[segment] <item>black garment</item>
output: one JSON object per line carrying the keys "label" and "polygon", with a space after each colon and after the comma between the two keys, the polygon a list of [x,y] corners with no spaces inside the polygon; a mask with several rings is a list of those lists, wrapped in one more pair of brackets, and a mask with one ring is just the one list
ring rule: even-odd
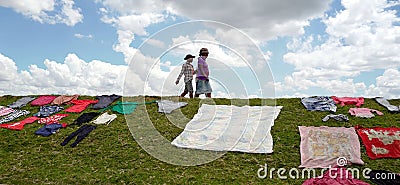
{"label": "black garment", "polygon": [[370,180],[376,184],[381,185],[400,185],[400,175],[395,173],[384,170],[373,170],[367,175],[371,178],[368,180]]}
{"label": "black garment", "polygon": [[69,146],[74,147],[76,147],[78,143],[82,141],[84,138],[88,136],[90,132],[96,128],[96,126],[90,125],[83,125],[77,130],[72,133],[68,136],[67,137],[61,144],[61,146],[65,146],[70,140],[76,136],[77,136],[77,138],[74,143],[73,143]]}
{"label": "black garment", "polygon": [[99,100],[97,104],[91,106],[93,107],[90,108],[95,109],[101,109],[105,108],[115,101],[116,100],[120,98],[121,98],[121,96],[113,94],[114,95],[107,95],[97,96],[96,98]]}
{"label": "black garment", "polygon": [[89,113],[84,113],[75,120],[73,124],[73,125],[77,124],[76,125],[80,126],[84,123],[88,123],[89,122],[94,118],[100,114],[101,113],[95,112],[91,112]]}

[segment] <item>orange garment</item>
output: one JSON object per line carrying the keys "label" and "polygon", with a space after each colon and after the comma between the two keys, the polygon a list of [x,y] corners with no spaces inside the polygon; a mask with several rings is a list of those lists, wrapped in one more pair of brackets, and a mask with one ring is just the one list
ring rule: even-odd
{"label": "orange garment", "polygon": [[60,105],[68,103],[73,100],[77,100],[79,96],[80,95],[76,94],[71,96],[65,95],[63,95],[59,96],[53,100],[51,104],[54,105]]}

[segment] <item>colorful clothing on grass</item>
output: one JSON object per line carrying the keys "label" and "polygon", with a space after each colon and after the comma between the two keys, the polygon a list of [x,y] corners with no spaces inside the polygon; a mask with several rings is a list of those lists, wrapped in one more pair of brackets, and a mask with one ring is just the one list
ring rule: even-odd
{"label": "colorful clothing on grass", "polygon": [[14,109],[2,106],[0,108],[0,116],[4,116],[9,114],[15,111],[14,110]]}
{"label": "colorful clothing on grass", "polygon": [[92,121],[93,123],[98,124],[105,124],[109,125],[113,120],[117,118],[117,115],[115,114],[109,114],[106,112],[104,113],[97,118],[96,120]]}
{"label": "colorful clothing on grass", "polygon": [[58,112],[62,111],[64,108],[60,106],[54,105],[44,105],[46,106],[41,106],[38,113],[34,114],[34,116],[39,117],[47,117]]}
{"label": "colorful clothing on grass", "polygon": [[65,117],[70,116],[67,114],[58,114],[48,117],[44,118],[40,118],[38,122],[40,124],[47,124],[58,123],[59,121],[60,120]]}
{"label": "colorful clothing on grass", "polygon": [[75,100],[77,100],[79,96],[80,95],[76,94],[71,96],[65,95],[57,96],[59,97],[55,98],[51,103],[53,105],[60,105],[70,103],[70,101]]}
{"label": "colorful clothing on grass", "polygon": [[167,113],[169,114],[174,110],[178,109],[187,105],[189,103],[183,102],[175,102],[168,100],[157,100],[158,110],[158,112],[163,113]]}
{"label": "colorful clothing on grass", "polygon": [[21,130],[23,129],[25,124],[30,124],[34,122],[40,118],[37,117],[29,117],[25,119],[18,122],[6,124],[0,124],[0,127],[3,128],[9,129],[12,130]]}
{"label": "colorful clothing on grass", "polygon": [[95,128],[96,130],[96,126],[90,125],[84,125],[72,133],[68,136],[67,137],[61,144],[61,146],[65,146],[71,140],[76,136],[77,136],[77,139],[69,146],[73,147],[76,147],[82,140],[88,136],[90,132],[92,132]]}
{"label": "colorful clothing on grass", "polygon": [[359,126],[356,128],[357,132],[363,143],[366,149],[367,154],[369,158],[373,159],[384,158],[400,158],[400,128],[390,127],[392,128],[373,127],[375,128],[363,128]]}
{"label": "colorful clothing on grass", "polygon": [[337,107],[336,107],[335,103],[332,98],[324,96],[313,96],[311,97],[307,97],[301,98],[301,101],[305,108],[310,111],[327,111],[336,112]]}
{"label": "colorful clothing on grass", "polygon": [[123,96],[112,94],[114,95],[107,95],[97,96],[96,98],[98,99],[98,103],[95,104],[90,108],[95,109],[101,109],[105,108],[115,101],[116,100],[122,97]]}
{"label": "colorful clothing on grass", "polygon": [[40,128],[36,131],[35,130],[35,134],[43,136],[47,136],[46,137],[56,133],[60,128],[64,128],[68,125],[64,124],[54,123],[53,124],[49,124],[44,126]]}
{"label": "colorful clothing on grass", "polygon": [[71,103],[74,104],[74,105],[65,110],[65,112],[78,113],[79,113],[85,110],[90,104],[94,104],[98,103],[99,100],[72,100]]}
{"label": "colorful clothing on grass", "polygon": [[391,104],[388,100],[382,97],[379,97],[375,98],[376,102],[381,105],[385,107],[391,112],[396,112],[394,113],[400,112],[400,106],[396,106]]}
{"label": "colorful clothing on grass", "polygon": [[321,120],[325,122],[329,120],[330,119],[332,119],[338,121],[347,121],[349,120],[348,116],[347,116],[343,114],[339,114],[335,115],[334,114],[330,114],[326,116]]}
{"label": "colorful clothing on grass", "polygon": [[376,113],[378,115],[383,115],[383,113],[377,110],[366,108],[350,108],[348,112],[352,115],[358,117],[367,118],[371,118],[375,116],[373,113]]}
{"label": "colorful clothing on grass", "polygon": [[41,96],[31,102],[31,105],[34,106],[41,106],[49,104],[56,98],[56,96],[50,95],[45,95]]}
{"label": "colorful clothing on grass", "polygon": [[363,161],[361,160],[360,145],[355,129],[353,127],[349,128],[341,127],[328,127],[324,126],[318,127],[313,127],[299,126],[299,128],[301,139],[300,145],[301,163],[300,167],[311,168],[326,168],[332,166],[336,166],[338,158],[346,158],[349,163],[359,164],[363,164]]}
{"label": "colorful clothing on grass", "polygon": [[364,104],[364,98],[362,97],[341,97],[341,98],[334,96],[332,96],[332,98],[336,104],[340,104],[341,106],[350,105],[357,105],[355,106],[359,107]]}
{"label": "colorful clothing on grass", "polygon": [[9,122],[22,116],[25,116],[30,114],[30,112],[26,110],[16,110],[10,114],[6,116],[1,119],[0,120],[0,124],[4,123]]}
{"label": "colorful clothing on grass", "polygon": [[33,97],[25,97],[21,98],[9,105],[7,106],[10,108],[21,108],[28,104],[30,102],[36,98]]}

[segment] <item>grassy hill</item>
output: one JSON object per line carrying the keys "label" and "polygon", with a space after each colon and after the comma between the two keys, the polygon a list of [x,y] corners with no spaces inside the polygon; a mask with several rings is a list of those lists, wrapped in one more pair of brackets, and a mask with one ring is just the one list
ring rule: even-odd
{"label": "grassy hill", "polygon": [[[295,179],[279,180],[276,174],[273,179],[260,179],[257,175],[258,169],[266,164],[271,168],[297,168],[300,164],[300,155],[299,151],[300,137],[297,126],[343,126],[348,127],[359,125],[366,127],[380,126],[384,127],[399,126],[400,114],[389,113],[385,108],[379,105],[372,99],[366,99],[364,107],[376,109],[384,113],[384,116],[377,116],[371,119],[366,119],[351,117],[349,122],[338,122],[330,120],[324,124],[321,120],[328,112],[311,112],[304,109],[299,99],[277,99],[276,104],[284,106],[272,130],[272,134],[274,141],[274,154],[251,154],[236,152],[229,152],[220,158],[207,164],[187,167],[168,164],[153,157],[140,147],[133,137],[128,127],[124,116],[119,114],[117,119],[109,125],[100,125],[85,139],[76,147],[72,148],[68,145],[63,147],[59,145],[68,135],[77,129],[77,127],[69,127],[62,129],[57,133],[48,137],[37,136],[33,133],[42,126],[37,123],[26,125],[22,131],[14,131],[0,128],[0,184],[140,184],[262,184],[301,184],[305,179]],[[144,106],[140,105],[131,116],[140,123],[141,113],[147,110],[156,129],[166,138],[171,141],[183,131],[171,123],[165,115],[157,112],[157,103]],[[364,166],[351,166],[357,168],[383,169],[400,173],[400,159],[385,159],[371,160],[366,156],[365,148],[361,145],[362,160],[366,162]],[[183,114],[189,118],[193,117],[203,100],[197,99],[182,99],[189,105],[181,109]],[[0,100],[0,105],[8,105],[21,97],[3,96]],[[71,123],[81,114],[71,114],[71,116],[64,118],[62,122]],[[217,104],[229,104],[237,102],[226,99],[212,99]],[[28,105],[23,108],[35,114],[40,108]],[[345,107],[338,107],[337,113],[348,114],[349,105]],[[250,99],[250,105],[260,105],[261,99]],[[400,100],[390,100],[393,105],[400,105]],[[159,99],[159,97],[147,97],[146,100],[152,100]],[[78,99],[94,99],[94,97],[81,97]],[[94,111],[89,108],[83,112],[90,112]]]}

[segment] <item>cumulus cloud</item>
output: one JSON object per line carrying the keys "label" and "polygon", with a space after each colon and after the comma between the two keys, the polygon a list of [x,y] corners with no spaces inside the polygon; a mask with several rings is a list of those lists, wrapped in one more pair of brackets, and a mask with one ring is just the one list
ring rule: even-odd
{"label": "cumulus cloud", "polygon": [[[312,44],[315,39],[319,39],[317,35],[303,36],[294,38],[292,42],[288,43],[287,47],[291,52],[284,55],[284,61],[295,66],[295,72],[285,78],[285,84],[300,89],[308,89],[312,87],[318,87],[332,93],[345,95],[347,94],[372,95],[372,92],[389,96],[395,95],[390,90],[377,91],[372,89],[380,88],[385,89],[380,79],[389,80],[383,77],[388,76],[387,71],[381,77],[377,78],[377,84],[368,87],[363,83],[356,83],[352,80],[362,73],[378,69],[397,69],[400,65],[400,57],[397,51],[400,51],[400,28],[397,24],[400,20],[396,15],[396,11],[389,8],[397,4],[387,0],[367,1],[341,0],[344,9],[333,16],[326,16],[322,21],[326,26],[326,33],[328,37],[325,41],[317,45]],[[396,74],[389,70],[390,74]]]}
{"label": "cumulus cloud", "polygon": [[42,23],[55,24],[60,23],[65,24],[69,26],[73,26],[83,20],[83,16],[81,13],[81,9],[74,7],[74,0],[43,0],[39,1],[31,0],[20,0],[16,1],[4,0],[0,0],[0,6],[11,8],[15,11],[24,15],[30,18],[35,21]]}
{"label": "cumulus cloud", "polygon": [[85,38],[89,38],[89,39],[93,38],[93,35],[89,34],[90,35],[85,35],[78,33],[73,35],[75,36],[75,37],[80,39]]}

